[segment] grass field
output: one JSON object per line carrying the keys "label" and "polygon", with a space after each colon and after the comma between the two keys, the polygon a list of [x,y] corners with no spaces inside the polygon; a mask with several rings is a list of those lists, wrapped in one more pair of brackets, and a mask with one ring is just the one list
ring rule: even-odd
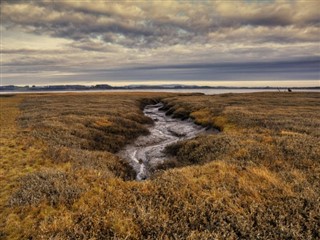
{"label": "grass field", "polygon": [[[1,105],[0,212],[0,239],[319,239],[320,219],[320,93],[270,93],[226,94],[209,96],[187,94],[183,95],[164,93],[117,93],[43,94],[0,96]],[[218,134],[214,133],[201,136],[167,147],[168,161],[157,169],[149,180],[136,182],[134,173],[128,163],[116,155],[118,151],[141,135],[148,134],[148,126],[153,121],[144,116],[142,110],[145,104],[164,101],[167,113],[179,118],[192,118],[197,124],[221,130]]]}

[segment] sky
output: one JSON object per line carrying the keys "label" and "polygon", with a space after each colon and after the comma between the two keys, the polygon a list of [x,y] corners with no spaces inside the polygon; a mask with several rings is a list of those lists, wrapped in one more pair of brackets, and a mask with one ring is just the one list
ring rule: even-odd
{"label": "sky", "polygon": [[262,87],[266,86],[281,87],[299,87],[320,86],[320,0],[263,0],[185,1],[181,0],[171,1],[97,1],[84,0],[72,1],[68,0],[52,1],[3,1],[1,3],[1,85],[47,85],[78,84],[91,85],[104,83],[116,86],[139,84],[190,84],[194,85]]}

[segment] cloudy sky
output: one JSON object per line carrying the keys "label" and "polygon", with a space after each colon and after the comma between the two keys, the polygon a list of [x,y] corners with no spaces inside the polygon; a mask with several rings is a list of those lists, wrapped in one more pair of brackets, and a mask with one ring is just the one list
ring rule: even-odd
{"label": "cloudy sky", "polygon": [[320,72],[320,0],[288,0],[198,1],[123,1],[80,1],[61,0],[57,1],[12,1],[1,1],[1,84],[29,85],[68,84],[89,84],[107,83],[112,85],[173,83],[221,86],[319,86]]}

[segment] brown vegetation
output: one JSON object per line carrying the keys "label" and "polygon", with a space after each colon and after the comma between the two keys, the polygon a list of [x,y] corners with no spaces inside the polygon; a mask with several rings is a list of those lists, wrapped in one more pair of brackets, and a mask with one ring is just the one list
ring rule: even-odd
{"label": "brown vegetation", "polygon": [[[5,108],[1,107],[2,151],[1,166],[2,172],[1,183],[5,187],[1,194],[1,221],[0,238],[15,239],[113,239],[319,239],[320,217],[320,148],[319,144],[320,110],[318,93],[276,93],[226,94],[213,96],[160,94],[135,94],[115,93],[111,94],[77,94],[14,96],[0,100]],[[151,122],[141,111],[144,105],[161,100],[167,113],[180,118],[193,118],[195,122],[204,126],[220,128],[221,133],[205,135],[169,146],[166,150],[170,159],[160,168],[168,170],[156,170],[151,179],[141,182],[134,181],[130,166],[114,154],[125,145],[133,141],[137,136],[148,133],[147,126]],[[13,121],[19,117],[19,128]],[[17,108],[20,103],[21,113]]]}

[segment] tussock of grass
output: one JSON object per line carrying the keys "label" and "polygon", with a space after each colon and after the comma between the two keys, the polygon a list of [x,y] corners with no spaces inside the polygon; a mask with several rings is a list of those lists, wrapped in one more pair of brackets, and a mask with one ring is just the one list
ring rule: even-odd
{"label": "tussock of grass", "polygon": [[176,156],[179,163],[183,163],[186,165],[204,163],[217,159],[221,158],[226,155],[230,155],[236,146],[237,142],[230,137],[223,134],[219,134],[217,135],[212,135],[199,137],[194,139],[183,142],[179,142],[169,146],[166,148],[166,152],[171,155]]}
{"label": "tussock of grass", "polygon": [[71,206],[76,199],[80,196],[81,191],[81,187],[71,184],[76,180],[69,180],[70,176],[65,173],[51,170],[52,171],[45,171],[33,173],[25,176],[20,179],[20,184],[19,191],[15,192],[9,200],[9,204],[12,206],[35,205],[39,204],[43,201],[47,201],[50,206],[55,206],[59,204],[63,204],[67,206]]}
{"label": "tussock of grass", "polygon": [[72,163],[72,167],[77,170],[79,169],[88,170],[93,170],[98,172],[98,174],[102,174],[108,177],[118,177],[129,180],[135,178],[135,173],[126,161],[108,152],[101,151],[85,150],[73,148],[60,147],[56,146],[49,146],[46,151],[46,155],[56,163]]}
{"label": "tussock of grass", "polygon": [[[6,103],[11,117],[5,117],[6,126],[14,126],[7,133],[19,132],[19,142],[7,135],[3,144],[6,156],[1,162],[5,169],[16,169],[4,174],[14,183],[5,189],[5,194],[1,195],[2,209],[6,215],[1,215],[0,237],[11,239],[212,239],[319,239],[320,153],[319,138],[320,114],[318,93],[277,93],[227,94],[212,96],[197,95],[135,94],[118,94],[84,94],[34,95],[25,99],[7,98]],[[165,103],[163,110],[175,117],[192,119],[203,126],[218,127],[222,132],[198,137],[171,145],[166,149],[170,159],[148,180],[143,182],[127,181],[132,178],[132,171],[128,165],[113,154],[140,135],[147,134],[147,125],[152,122],[141,113],[144,105],[161,101]],[[21,149],[27,149],[29,156],[23,166]],[[11,177],[20,169],[29,168],[21,173],[22,177]],[[14,120],[19,117],[20,128],[14,125]],[[21,154],[15,167],[16,152]],[[22,101],[20,113],[15,107]],[[0,178],[2,184],[10,182]],[[39,148],[36,152],[34,143]]]}

